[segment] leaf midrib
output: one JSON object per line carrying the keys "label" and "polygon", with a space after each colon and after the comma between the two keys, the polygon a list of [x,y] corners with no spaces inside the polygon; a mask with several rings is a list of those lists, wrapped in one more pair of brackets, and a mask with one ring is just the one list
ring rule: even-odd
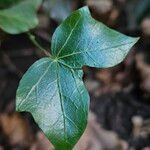
{"label": "leaf midrib", "polygon": [[60,49],[56,57],[59,57],[59,55],[66,45],[70,39],[76,27],[79,23],[81,18],[81,16],[80,16],[74,26],[71,30],[66,40]]}
{"label": "leaf midrib", "polygon": [[[136,42],[134,41],[130,42],[117,45],[110,47],[102,49],[96,49],[95,51],[101,51],[102,52],[106,50],[116,48],[121,46],[125,46]],[[60,60],[62,60],[60,59],[66,58],[70,56],[71,56],[83,53],[90,52],[94,52],[93,50],[89,50],[88,52],[87,48],[85,51],[78,51],[80,52],[73,53],[56,58]]]}
{"label": "leaf midrib", "polygon": [[57,83],[59,96],[61,107],[61,109],[63,117],[64,131],[64,138],[66,142],[67,140],[66,127],[65,117],[65,113],[63,103],[64,102],[63,97],[61,93],[61,88],[59,78],[59,68],[58,70],[59,66],[59,63],[57,63],[57,80],[58,78]]}

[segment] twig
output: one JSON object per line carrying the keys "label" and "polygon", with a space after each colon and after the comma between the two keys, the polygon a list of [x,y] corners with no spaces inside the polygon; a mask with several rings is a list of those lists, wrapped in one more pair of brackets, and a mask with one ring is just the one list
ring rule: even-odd
{"label": "twig", "polygon": [[43,48],[36,40],[34,35],[28,32],[27,35],[28,33],[29,38],[34,45],[45,54],[45,55],[50,57],[51,55],[48,51]]}

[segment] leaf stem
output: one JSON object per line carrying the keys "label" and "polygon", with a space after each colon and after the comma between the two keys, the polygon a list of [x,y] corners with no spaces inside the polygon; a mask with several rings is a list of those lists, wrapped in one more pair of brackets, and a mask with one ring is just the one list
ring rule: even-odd
{"label": "leaf stem", "polygon": [[29,32],[27,33],[29,37],[29,38],[34,45],[45,54],[45,55],[50,57],[51,55],[48,51],[43,48],[36,40],[34,35]]}

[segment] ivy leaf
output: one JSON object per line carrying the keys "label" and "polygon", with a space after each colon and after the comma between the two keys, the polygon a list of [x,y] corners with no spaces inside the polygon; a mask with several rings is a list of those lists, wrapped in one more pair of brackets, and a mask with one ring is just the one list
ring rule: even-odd
{"label": "ivy leaf", "polygon": [[39,6],[41,4],[42,0],[24,0],[17,4],[12,6],[12,7],[6,9],[0,10],[0,28],[6,32],[12,34],[16,34],[28,31],[28,30],[33,28],[38,24],[38,20],[36,16],[36,10]]}
{"label": "ivy leaf", "polygon": [[54,34],[52,41],[52,57],[43,58],[32,65],[22,78],[17,91],[16,108],[17,111],[26,111],[31,113],[39,126],[48,138],[55,146],[56,150],[71,150],[84,132],[87,122],[87,117],[89,106],[89,96],[83,83],[82,78],[83,73],[82,70],[82,66],[86,65],[94,67],[109,67],[120,63],[125,57],[132,46],[139,40],[136,38],[129,37],[110,29],[101,23],[93,19],[90,14],[88,7],[83,7],[73,13],[59,26]]}
{"label": "ivy leaf", "polygon": [[87,123],[87,119],[89,100],[88,94],[84,86],[82,79],[82,70],[74,70],[71,68],[62,64],[61,63],[50,58],[43,58],[32,65],[23,78],[20,84],[20,86],[17,92],[17,111],[26,111],[31,112],[34,118],[38,124],[41,129],[43,130],[46,135],[56,147],[56,149],[67,150],[71,149],[77,141],[82,134],[85,128]]}
{"label": "ivy leaf", "polygon": [[131,47],[136,43],[139,38],[133,38],[122,34],[110,29],[103,24],[97,21],[91,17],[89,10],[86,6],[78,11],[75,12],[62,23],[56,30],[53,36],[52,41],[52,48],[51,46],[53,56],[64,61],[67,64],[73,67],[82,67],[83,65],[87,65],[93,67],[97,67],[102,68],[111,67],[121,62],[125,57],[128,53]]}
{"label": "ivy leaf", "polygon": [[1,9],[7,8],[21,1],[24,1],[22,0],[0,0],[0,9]]}

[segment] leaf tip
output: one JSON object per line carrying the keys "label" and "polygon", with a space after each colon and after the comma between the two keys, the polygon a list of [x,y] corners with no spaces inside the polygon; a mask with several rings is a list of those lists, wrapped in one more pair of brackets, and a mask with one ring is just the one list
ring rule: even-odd
{"label": "leaf tip", "polygon": [[131,47],[133,47],[140,39],[140,37],[132,37],[132,42]]}
{"label": "leaf tip", "polygon": [[80,8],[79,11],[82,11],[88,13],[86,14],[90,14],[90,11],[88,6],[86,4],[85,6]]}
{"label": "leaf tip", "polygon": [[135,39],[135,43],[137,43],[140,39],[140,37],[136,37]]}

